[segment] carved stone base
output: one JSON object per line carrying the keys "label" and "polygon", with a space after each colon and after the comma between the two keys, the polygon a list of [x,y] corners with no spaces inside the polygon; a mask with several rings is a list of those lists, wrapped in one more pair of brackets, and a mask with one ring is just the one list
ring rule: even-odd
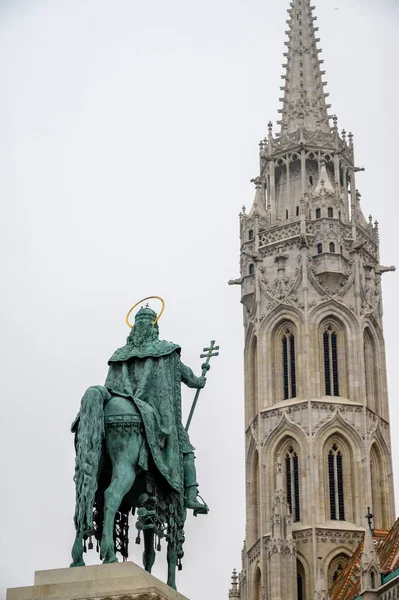
{"label": "carved stone base", "polygon": [[41,571],[35,572],[34,585],[29,587],[11,588],[7,590],[7,600],[40,600],[44,599],[65,600],[187,600],[183,595],[177,592],[132,562]]}

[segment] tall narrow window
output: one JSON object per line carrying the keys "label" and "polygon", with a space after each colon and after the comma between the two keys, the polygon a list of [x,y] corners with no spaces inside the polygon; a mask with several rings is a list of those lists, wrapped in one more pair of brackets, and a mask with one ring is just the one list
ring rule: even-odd
{"label": "tall narrow window", "polygon": [[331,218],[333,217],[333,209],[332,207],[328,207],[328,217]]}
{"label": "tall narrow window", "polygon": [[367,328],[364,333],[364,358],[365,376],[366,390],[367,406],[375,412],[379,412],[379,399],[378,376],[377,360],[374,341],[369,329]]}
{"label": "tall narrow window", "polygon": [[317,254],[322,254],[323,250],[322,242],[321,244],[320,242],[317,246]]}
{"label": "tall narrow window", "polygon": [[295,337],[289,328],[283,334],[282,342],[283,364],[283,380],[284,398],[285,400],[296,397],[296,375],[295,352]]}
{"label": "tall narrow window", "polygon": [[299,216],[299,206],[296,206],[296,216]]}
{"label": "tall narrow window", "polygon": [[320,219],[321,217],[321,210],[322,209],[318,208],[316,210],[316,219]]}
{"label": "tall narrow window", "polygon": [[325,394],[328,396],[339,396],[339,387],[338,364],[337,335],[330,325],[326,330],[323,335],[324,368],[325,382]]}
{"label": "tall narrow window", "polygon": [[305,598],[305,575],[304,568],[301,562],[297,559],[297,600],[304,600]]}
{"label": "tall narrow window", "polygon": [[286,486],[287,500],[294,522],[300,522],[300,509],[299,486],[299,465],[298,456],[292,447],[290,447],[285,459],[286,463]]}
{"label": "tall narrow window", "polygon": [[249,229],[248,236],[249,241],[252,241],[254,238],[254,232],[252,229],[250,231]]}
{"label": "tall narrow window", "polygon": [[297,575],[297,596],[298,600],[304,600],[303,591],[303,579],[301,574],[299,572]]}
{"label": "tall narrow window", "polygon": [[289,217],[289,213],[287,208],[286,210],[286,219],[290,218]]}
{"label": "tall narrow window", "polygon": [[249,275],[253,275],[255,272],[255,268],[253,263],[252,262],[249,266]]}
{"label": "tall narrow window", "polygon": [[331,253],[335,253],[335,244],[332,242],[330,242],[329,247],[329,252]]}
{"label": "tall narrow window", "polygon": [[330,508],[330,516],[331,520],[345,520],[344,498],[343,477],[343,472],[342,453],[336,444],[334,444],[328,454],[328,468],[329,486]]}

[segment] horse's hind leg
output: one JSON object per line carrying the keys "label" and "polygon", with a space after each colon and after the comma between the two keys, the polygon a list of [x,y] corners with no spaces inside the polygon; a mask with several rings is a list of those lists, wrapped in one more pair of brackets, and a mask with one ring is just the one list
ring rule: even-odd
{"label": "horse's hind leg", "polygon": [[114,526],[116,513],[119,509],[124,496],[129,492],[135,480],[137,473],[139,456],[143,440],[142,435],[134,431],[123,436],[106,435],[107,449],[112,462],[112,478],[109,486],[104,493],[104,517],[103,534],[101,544],[101,554],[104,563],[109,563],[118,562],[115,552],[114,541]]}
{"label": "horse's hind leg", "polygon": [[104,563],[109,563],[118,562],[115,552],[113,533],[116,513],[118,510],[124,497],[130,490],[134,482],[136,474],[135,470],[126,457],[121,457],[118,463],[114,464],[111,484],[104,493],[104,519],[103,534],[101,544],[101,554]]}
{"label": "horse's hind leg", "polygon": [[83,549],[84,551],[83,542],[83,536],[77,533],[73,546],[72,551],[72,557],[73,561],[69,567],[74,567],[85,566],[83,558]]}
{"label": "horse's hind leg", "polygon": [[144,568],[147,572],[151,573],[152,568],[155,561],[155,555],[156,557],[154,546],[154,532],[151,528],[143,531],[144,543],[144,550],[142,559]]}

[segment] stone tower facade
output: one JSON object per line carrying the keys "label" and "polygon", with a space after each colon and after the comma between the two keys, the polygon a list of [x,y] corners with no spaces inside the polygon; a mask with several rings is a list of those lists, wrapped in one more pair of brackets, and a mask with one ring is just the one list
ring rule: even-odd
{"label": "stone tower facade", "polygon": [[380,265],[378,224],[364,218],[356,185],[356,166],[353,135],[339,132],[337,118],[329,113],[313,7],[308,0],[294,0],[290,3],[280,128],[276,134],[270,122],[267,136],[260,144],[260,173],[254,180],[255,200],[248,214],[244,208],[240,216],[241,254],[241,278],[229,283],[241,285],[245,336],[246,521],[246,540],[243,548],[239,590],[240,600],[310,600],[327,598],[330,586],[364,534],[364,516],[369,505],[375,515],[374,528],[391,528],[395,517],[384,340],[382,320],[381,274],[394,268]]}

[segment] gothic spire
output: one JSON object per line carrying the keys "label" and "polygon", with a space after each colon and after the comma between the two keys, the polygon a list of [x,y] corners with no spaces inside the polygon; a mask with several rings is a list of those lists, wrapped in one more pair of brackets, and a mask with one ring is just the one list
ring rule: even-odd
{"label": "gothic spire", "polygon": [[301,126],[310,131],[320,130],[325,133],[330,133],[328,111],[329,105],[325,102],[328,95],[324,91],[325,83],[321,80],[325,72],[321,70],[320,66],[323,62],[319,57],[321,50],[316,47],[319,40],[315,35],[319,28],[314,26],[314,21],[318,18],[313,15],[314,7],[310,5],[310,0],[292,0],[288,13],[290,18],[287,22],[289,26],[287,33],[289,40],[285,44],[289,50],[283,54],[286,58],[285,73],[282,77],[285,81],[285,85],[280,89],[284,91],[283,108],[279,111],[282,115],[280,123],[282,133],[294,133]]}

